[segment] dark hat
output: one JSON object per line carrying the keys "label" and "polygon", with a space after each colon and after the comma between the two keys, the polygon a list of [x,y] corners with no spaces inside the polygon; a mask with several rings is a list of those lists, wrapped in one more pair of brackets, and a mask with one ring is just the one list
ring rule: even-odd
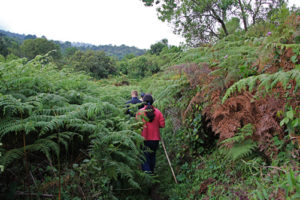
{"label": "dark hat", "polygon": [[150,105],[152,105],[154,101],[152,96],[149,94],[145,94],[143,98],[143,102],[150,103]]}
{"label": "dark hat", "polygon": [[145,95],[145,93],[143,92],[141,92],[141,97],[144,97]]}

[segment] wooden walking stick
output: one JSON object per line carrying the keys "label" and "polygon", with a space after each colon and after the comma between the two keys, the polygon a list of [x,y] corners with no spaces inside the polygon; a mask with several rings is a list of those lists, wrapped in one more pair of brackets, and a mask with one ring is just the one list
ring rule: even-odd
{"label": "wooden walking stick", "polygon": [[174,172],[172,166],[168,155],[166,149],[163,139],[161,137],[161,141],[165,154],[168,161],[168,163],[170,167],[172,174],[176,184],[178,183]]}

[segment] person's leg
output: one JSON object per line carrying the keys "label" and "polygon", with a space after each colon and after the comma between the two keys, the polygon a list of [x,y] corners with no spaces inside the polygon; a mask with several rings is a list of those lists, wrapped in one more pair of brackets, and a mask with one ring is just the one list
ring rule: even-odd
{"label": "person's leg", "polygon": [[150,172],[151,171],[150,164],[150,153],[148,152],[144,152],[145,158],[145,160],[143,164],[142,165],[142,170],[146,172]]}
{"label": "person's leg", "polygon": [[151,163],[151,155],[150,155],[151,153],[149,149],[150,147],[149,148],[149,143],[148,141],[144,141],[144,146],[145,144],[144,151],[145,159],[143,164],[142,165],[142,170],[146,172],[151,172],[150,161]]}
{"label": "person's leg", "polygon": [[148,141],[150,142],[149,146],[152,151],[152,152],[149,153],[149,162],[150,160],[149,164],[150,170],[153,174],[156,162],[156,150],[158,149],[159,141]]}

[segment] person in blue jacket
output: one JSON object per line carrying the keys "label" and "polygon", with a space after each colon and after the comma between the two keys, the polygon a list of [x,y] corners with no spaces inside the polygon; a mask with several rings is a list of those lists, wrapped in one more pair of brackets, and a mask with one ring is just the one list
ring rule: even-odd
{"label": "person in blue jacket", "polygon": [[[131,100],[127,101],[126,104],[128,109],[126,110],[125,114],[128,114],[133,117],[135,116],[135,112],[130,108],[130,104],[140,104],[143,102],[139,100],[138,97],[138,92],[135,90],[134,89],[131,93],[131,98],[132,96]],[[140,108],[140,107],[141,106],[137,107]]]}

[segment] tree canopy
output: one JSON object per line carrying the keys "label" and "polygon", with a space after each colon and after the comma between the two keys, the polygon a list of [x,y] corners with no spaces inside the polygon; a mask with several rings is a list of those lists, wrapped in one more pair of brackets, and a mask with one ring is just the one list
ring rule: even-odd
{"label": "tree canopy", "polygon": [[[95,45],[87,43],[74,42],[64,41],[66,42],[60,41],[50,41],[54,43],[60,47],[60,50],[64,57],[65,56],[70,56],[74,54],[77,49],[79,50],[86,51],[88,50],[103,51],[107,54],[106,55],[115,57],[120,60],[126,56],[128,54],[132,54],[136,56],[138,56],[142,55],[146,53],[146,49],[140,49],[134,46],[120,45],[119,46],[110,44],[108,45]],[[9,32],[10,31],[5,31],[0,29],[0,39],[1,41],[1,37],[5,37],[9,39],[18,45],[18,48],[14,47],[17,45],[12,46],[9,50],[10,52],[8,53],[13,53],[13,54],[18,56],[22,56],[20,52],[19,51],[19,46],[26,40],[33,39],[31,40],[37,39],[37,35],[27,35]],[[1,44],[0,49],[2,46]],[[45,36],[44,39],[46,39]]]}
{"label": "tree canopy", "polygon": [[29,39],[24,41],[20,48],[21,48],[21,51],[24,57],[27,57],[28,59],[32,59],[36,56],[39,55],[43,55],[49,52],[49,51],[53,51],[51,54],[51,55],[54,59],[58,59],[61,57],[61,53],[59,45],[55,44],[55,43],[44,38],[38,38],[34,39]]}
{"label": "tree canopy", "polygon": [[221,37],[222,35],[219,30],[227,36],[229,33],[228,28],[226,23],[230,21],[233,18],[241,18],[244,30],[247,32],[249,25],[257,23],[260,20],[266,19],[270,14],[270,13],[283,4],[286,0],[254,0],[256,1],[246,0],[163,0],[159,1],[149,0],[142,0],[146,6],[152,6],[156,3],[159,19],[168,22],[174,25],[174,32],[183,36],[189,45],[194,46],[198,46],[203,43],[207,43]]}
{"label": "tree canopy", "polygon": [[91,74],[91,76],[95,77],[96,78],[104,78],[109,76],[107,75],[113,74],[117,71],[116,70],[114,66],[115,65],[115,61],[110,57],[106,55],[104,51],[97,51],[89,50],[87,51],[76,51],[74,55],[70,57],[70,65],[71,65],[78,71],[85,71]]}
{"label": "tree canopy", "polygon": [[166,39],[164,39],[156,43],[151,45],[150,49],[150,53],[153,55],[156,54],[154,55],[159,55],[164,48],[167,47],[168,47],[168,40]]}
{"label": "tree canopy", "polygon": [[1,33],[0,34],[0,54],[6,57],[10,54],[18,55],[20,54],[19,50],[19,46],[18,42],[14,39],[6,36],[5,34]]}

